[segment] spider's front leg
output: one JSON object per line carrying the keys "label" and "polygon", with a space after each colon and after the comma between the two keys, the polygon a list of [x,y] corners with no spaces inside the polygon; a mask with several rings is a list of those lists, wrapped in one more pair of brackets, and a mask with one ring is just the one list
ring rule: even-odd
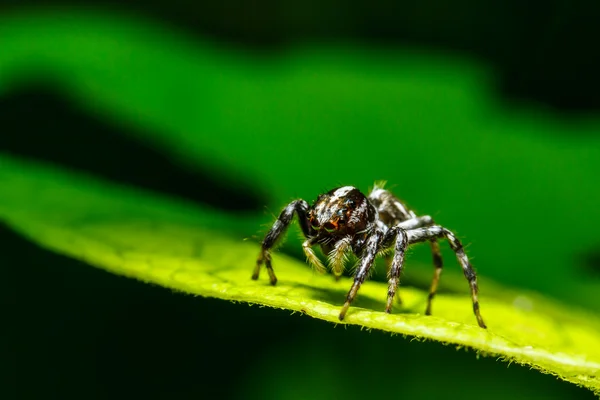
{"label": "spider's front leg", "polygon": [[404,261],[405,252],[408,245],[408,238],[406,230],[398,226],[396,226],[388,230],[383,240],[382,248],[386,248],[390,246],[395,238],[394,253],[388,275],[389,284],[388,291],[385,313],[391,313],[393,302],[399,283]]}
{"label": "spider's front leg", "polygon": [[350,305],[354,299],[360,287],[367,277],[371,268],[380,249],[381,243],[384,237],[384,233],[377,228],[370,237],[366,241],[364,250],[361,257],[359,266],[356,272],[353,284],[347,295],[346,300],[339,315],[339,319],[343,320],[347,312]]}
{"label": "spider's front leg", "polygon": [[[385,254],[385,261],[387,268],[387,275],[389,279],[393,261],[393,254]],[[396,303],[400,305],[404,303],[403,302],[399,291],[397,290],[395,294]]]}
{"label": "spider's front leg", "polygon": [[270,250],[274,247],[281,235],[285,233],[293,217],[295,211],[298,215],[299,223],[303,233],[307,238],[309,231],[307,217],[309,206],[307,202],[303,200],[295,200],[285,207],[263,240],[261,252],[257,260],[256,266],[253,273],[252,278],[254,280],[258,279],[262,264],[264,263],[270,278],[270,282],[273,286],[277,283],[277,279],[272,267]]}

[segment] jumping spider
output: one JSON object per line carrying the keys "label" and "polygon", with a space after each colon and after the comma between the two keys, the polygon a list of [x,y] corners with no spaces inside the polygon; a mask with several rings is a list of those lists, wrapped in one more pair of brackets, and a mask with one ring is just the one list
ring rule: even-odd
{"label": "jumping spider", "polygon": [[385,312],[391,313],[394,298],[398,287],[406,249],[409,245],[426,241],[430,242],[435,270],[429,293],[425,315],[431,315],[431,304],[436,292],[443,265],[438,239],[445,238],[456,255],[470,286],[474,313],[480,327],[487,328],[479,311],[477,278],[460,242],[450,230],[435,224],[430,216],[418,216],[389,191],[383,189],[383,183],[375,186],[368,197],[352,186],[339,187],[319,196],[312,207],[304,200],[295,200],[286,206],[262,242],[262,249],[252,276],[254,280],[258,279],[261,265],[265,264],[272,285],[276,284],[277,280],[271,264],[270,250],[285,231],[291,222],[294,212],[298,214],[300,227],[306,239],[302,246],[309,263],[319,271],[326,270],[312,249],[312,245],[319,245],[325,254],[329,254],[329,263],[337,281],[342,275],[348,252],[354,253],[359,259],[353,283],[338,318],[343,320],[361,285],[367,277],[376,257],[394,249],[388,271],[389,285]]}

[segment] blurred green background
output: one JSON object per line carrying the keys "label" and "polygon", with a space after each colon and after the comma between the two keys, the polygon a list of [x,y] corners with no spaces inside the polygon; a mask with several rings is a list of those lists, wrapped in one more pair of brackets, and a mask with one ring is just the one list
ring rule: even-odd
{"label": "blurred green background", "polygon": [[[599,211],[600,134],[598,61],[593,58],[599,4],[564,2],[539,5],[422,2],[418,4],[315,2],[200,3],[130,2],[128,8],[41,7],[34,2],[0,5],[0,156],[4,153],[88,173],[92,176],[181,199],[212,210],[219,227],[234,237],[260,239],[279,210],[294,197],[312,200],[321,192],[341,184],[354,184],[367,191],[374,181],[382,179],[418,212],[430,214],[461,236],[478,271],[483,294],[487,283],[499,282],[519,290],[532,290],[597,313],[600,284]],[[537,372],[433,343],[421,343],[381,333],[330,325],[286,312],[186,296],[112,275],[36,247],[6,228],[0,229],[0,297],[7,320],[1,332],[6,398],[271,398],[460,397],[586,398],[592,394]],[[426,287],[432,272],[426,247],[412,250],[403,283]],[[441,291],[468,291],[451,253],[447,252]],[[295,228],[281,250],[301,257]]]}

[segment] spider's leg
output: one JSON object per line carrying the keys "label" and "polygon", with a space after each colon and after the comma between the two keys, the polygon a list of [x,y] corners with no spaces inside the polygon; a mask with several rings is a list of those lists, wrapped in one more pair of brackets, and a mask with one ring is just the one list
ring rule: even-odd
{"label": "spider's leg", "polygon": [[434,224],[432,217],[427,215],[423,216],[417,217],[416,216],[409,219],[401,222],[396,225],[401,228],[407,230],[422,227],[430,226]]}
{"label": "spider's leg", "polygon": [[435,296],[442,271],[443,267],[443,262],[442,258],[439,244],[437,239],[431,239],[430,242],[432,252],[432,256],[433,262],[435,269],[434,276],[431,283],[427,306],[425,313],[427,315],[431,315],[431,311],[432,301]]}
{"label": "spider's leg", "polygon": [[463,270],[464,275],[468,281],[470,286],[474,313],[481,328],[487,328],[481,316],[478,298],[478,287],[476,274],[471,265],[466,255],[462,244],[451,231],[438,225],[428,227],[420,228],[408,231],[408,238],[409,244],[420,242],[437,238],[446,238],[450,246],[455,253],[458,260]]}
{"label": "spider's leg", "polygon": [[272,267],[270,250],[275,245],[277,241],[286,230],[292,219],[294,212],[298,214],[300,226],[304,235],[307,236],[309,231],[307,217],[309,206],[307,202],[303,200],[295,200],[289,204],[284,208],[272,227],[263,240],[261,252],[258,258],[252,277],[254,280],[258,279],[261,266],[264,263],[270,278],[271,285],[277,284],[277,279]]}
{"label": "spider's leg", "polygon": [[376,229],[366,241],[364,250],[359,261],[359,265],[356,272],[353,284],[347,295],[346,300],[339,315],[339,319],[343,320],[347,312],[350,305],[354,299],[360,287],[365,280],[373,264],[380,247],[380,243],[383,237],[383,232],[377,229]]}
{"label": "spider's leg", "polygon": [[352,242],[350,237],[344,237],[335,243],[333,250],[329,253],[329,262],[336,281],[340,279],[343,273],[344,269],[344,265],[347,260],[347,255],[351,248]]}
{"label": "spider's leg", "polygon": [[478,287],[476,274],[469,261],[462,244],[450,230],[443,228],[444,235],[448,241],[458,260],[461,265],[465,277],[468,281],[470,286],[474,313],[477,319],[479,326],[483,328],[487,328],[481,316],[478,298]]}
{"label": "spider's leg", "polygon": [[385,247],[395,239],[394,253],[390,269],[388,274],[389,284],[386,307],[384,312],[391,313],[393,302],[398,287],[403,266],[405,253],[408,243],[407,231],[397,226],[388,230],[383,240],[382,246]]}
{"label": "spider's leg", "polygon": [[[438,284],[443,266],[443,262],[440,250],[439,244],[435,238],[430,240],[433,262],[435,270],[430,289],[426,311],[426,315],[431,315],[431,305],[436,293]],[[429,215],[418,217],[414,217],[405,221],[400,222],[397,226],[407,230],[430,226],[434,224],[433,220]]]}
{"label": "spider's leg", "polygon": [[[392,268],[393,255],[391,254],[386,254],[385,256],[385,260],[387,267],[387,275],[388,277],[390,276],[391,266]],[[402,304],[402,300],[399,291],[396,291],[395,297],[396,301],[398,304]]]}

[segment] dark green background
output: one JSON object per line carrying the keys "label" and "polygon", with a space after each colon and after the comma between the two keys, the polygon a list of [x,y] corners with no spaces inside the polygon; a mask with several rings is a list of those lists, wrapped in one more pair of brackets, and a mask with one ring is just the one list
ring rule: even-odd
{"label": "dark green background", "polygon": [[[228,398],[430,398],[455,395],[465,398],[535,397],[556,398],[592,397],[589,392],[528,369],[495,361],[434,343],[419,343],[377,332],[363,332],[273,310],[187,296],[111,275],[38,248],[5,228],[0,229],[0,298],[7,319],[1,334],[6,398],[143,398],[178,399],[211,397]],[[597,121],[599,81],[594,38],[600,36],[595,17],[600,9],[597,2],[518,3],[422,2],[416,4],[384,2],[256,2],[250,5],[239,2],[202,3],[176,2],[131,2],[126,14],[148,16],[201,40],[209,39],[224,49],[245,52],[268,63],[298,46],[344,41],[352,55],[354,45],[383,48],[391,53],[410,45],[412,49],[441,52],[442,57],[468,56],[487,64],[493,74],[491,104],[526,114],[529,107],[545,111],[532,114],[505,132],[540,142],[539,124],[558,127],[541,133],[549,144],[579,147],[599,132],[595,129],[578,129],[582,121]],[[63,87],[43,74],[32,74],[0,97],[0,151],[88,171],[101,177],[206,204],[240,215],[256,215],[261,224],[271,221],[263,206],[274,212],[288,196],[316,197],[317,189],[300,182],[301,192],[280,194],[259,181],[235,180],[235,165],[206,164],[185,169],[156,147],[137,139],[147,133],[102,117],[64,95]],[[552,236],[553,199],[545,197],[553,180],[544,167],[517,161],[505,175],[483,166],[478,174],[492,173],[488,185],[473,187],[464,181],[459,190],[500,192],[498,204],[473,204],[473,214],[453,215],[451,211],[465,206],[452,201],[452,186],[419,180],[419,168],[464,177],[470,173],[443,168],[459,148],[437,146],[425,135],[410,142],[442,159],[441,165],[397,165],[387,159],[373,179],[412,180],[419,211],[428,212],[426,205],[445,212],[446,218],[474,243],[469,226],[493,234],[495,227],[478,220],[481,210],[492,209],[509,214],[499,219],[526,218],[504,193],[519,189],[523,198],[534,198],[526,207],[548,209],[547,219],[531,221],[546,230],[531,233],[535,248],[520,251],[531,256],[513,262],[532,267],[517,277],[499,264],[478,270],[502,282],[532,288],[595,310],[596,298],[571,292],[581,283],[600,282],[597,234],[581,245],[568,237],[563,241],[573,248],[569,276],[574,276],[565,289],[536,261],[538,252],[547,253],[554,249],[544,246],[544,235]],[[351,103],[345,113],[357,121],[354,129],[321,137],[319,143],[307,142],[295,131],[270,146],[293,146],[310,171],[320,171],[319,182],[337,183],[342,175],[336,171],[361,167],[361,152],[376,152],[381,143],[364,143],[365,130],[372,139],[387,127],[366,125],[364,115],[401,113],[413,126],[430,125],[437,115],[413,115],[406,110],[352,109]],[[591,183],[575,181],[557,188],[556,198],[569,198],[572,204],[595,204],[596,189],[580,199],[578,189]],[[480,245],[480,259],[490,259],[497,250],[503,258],[510,250],[500,237],[495,247]],[[598,162],[583,159],[582,164],[557,167],[557,176],[565,176],[583,165],[598,166]],[[539,176],[540,186],[523,188],[519,176]],[[0,5],[0,14],[22,11],[23,3]],[[278,169],[285,181],[286,164],[263,161],[264,168]],[[184,97],[170,101],[174,110],[191,108]],[[354,148],[356,153],[330,159],[338,148]],[[418,272],[405,282],[426,285]],[[444,126],[448,134],[461,139],[461,130]],[[254,235],[245,225],[231,234]],[[299,255],[293,240],[283,250]],[[417,250],[413,258],[427,260],[427,253]],[[511,152],[511,144],[504,143],[497,152]],[[516,188],[506,184],[505,177],[514,176]],[[597,221],[598,210],[590,209],[590,221]],[[481,137],[481,148],[496,146]],[[526,158],[546,160],[532,151]],[[524,232],[516,246],[523,247]],[[262,127],[258,116],[253,126]]]}

